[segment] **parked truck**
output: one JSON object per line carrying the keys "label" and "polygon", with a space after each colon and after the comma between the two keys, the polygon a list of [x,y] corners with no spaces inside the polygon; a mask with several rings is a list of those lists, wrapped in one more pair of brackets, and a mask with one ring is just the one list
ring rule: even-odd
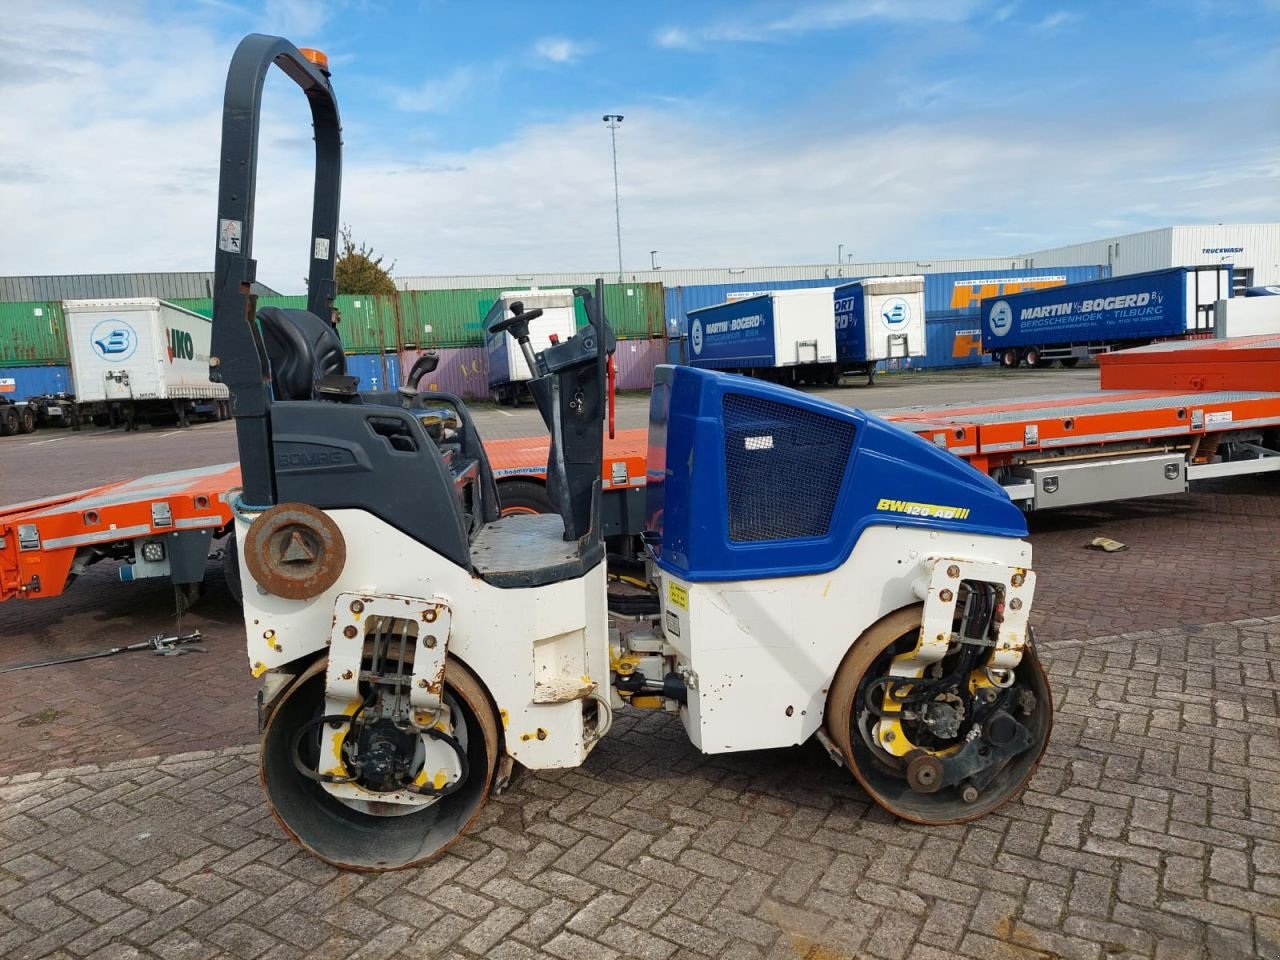
{"label": "parked truck", "polygon": [[535,351],[540,351],[558,341],[566,341],[576,333],[575,305],[572,289],[560,289],[515,291],[503,292],[488,311],[485,320],[488,378],[491,397],[495,403],[517,405],[528,392],[527,384],[533,378],[528,363],[514,337],[508,331],[489,332],[492,322],[510,315],[510,305],[520,302],[528,312],[540,308],[543,314],[529,322],[529,335]]}
{"label": "parked truck", "polygon": [[872,384],[877,364],[886,360],[924,357],[926,353],[924,286],[924,276],[867,278],[837,287],[834,292],[834,314],[837,361],[841,374],[865,374]]}
{"label": "parked truck", "polygon": [[1056,360],[1069,367],[1098,354],[1192,334],[1213,334],[1215,302],[1232,297],[1231,267],[1223,265],[1173,268],[1014,294],[981,301],[983,347],[1003,368],[1015,368],[1024,362],[1031,367],[1049,366]]}
{"label": "parked truck", "polygon": [[220,420],[229,417],[229,394],[226,386],[209,380],[210,319],[157,298],[123,298],[95,300],[67,300],[63,304],[78,417],[103,425],[123,424],[130,430],[140,421],[175,420],[184,427],[194,415]]}
{"label": "parked truck", "polygon": [[833,287],[764,292],[688,312],[688,361],[690,366],[746,374],[781,384],[836,384],[841,373],[837,359]]}

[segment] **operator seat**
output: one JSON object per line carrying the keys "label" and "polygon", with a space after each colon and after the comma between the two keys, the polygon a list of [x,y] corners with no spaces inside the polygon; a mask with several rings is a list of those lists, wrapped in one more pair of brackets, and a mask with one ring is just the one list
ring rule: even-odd
{"label": "operator seat", "polygon": [[340,337],[332,325],[306,310],[275,307],[265,307],[257,313],[271,369],[273,391],[277,400],[316,400],[318,391],[327,398],[346,399],[356,396],[357,378],[347,376],[345,355]]}

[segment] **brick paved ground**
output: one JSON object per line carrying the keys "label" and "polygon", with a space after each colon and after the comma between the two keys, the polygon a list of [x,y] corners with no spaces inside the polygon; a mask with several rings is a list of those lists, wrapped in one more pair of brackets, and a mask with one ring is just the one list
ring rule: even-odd
{"label": "brick paved ground", "polygon": [[338,874],[284,842],[262,806],[250,747],[0,778],[0,957],[155,957],[168,958],[313,956],[555,958],[653,957],[900,958],[1118,958],[1280,957],[1280,616],[1190,629],[1149,630],[1085,642],[1066,639],[1042,643],[1058,702],[1052,746],[1029,791],[999,813],[965,827],[923,828],[892,822],[814,747],[703,759],[689,746],[676,719],[663,715],[627,717],[580,770],[521,775],[508,793],[490,804],[473,834],[430,868],[374,877]]}

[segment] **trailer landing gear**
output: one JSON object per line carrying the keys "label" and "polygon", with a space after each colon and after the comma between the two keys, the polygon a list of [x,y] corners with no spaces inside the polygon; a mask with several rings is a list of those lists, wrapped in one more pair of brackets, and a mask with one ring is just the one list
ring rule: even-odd
{"label": "trailer landing gear", "polygon": [[1052,705],[1047,679],[1030,644],[1012,673],[987,670],[981,665],[987,651],[980,640],[966,640],[963,626],[949,654],[914,683],[889,676],[895,657],[916,647],[922,610],[915,606],[890,615],[871,628],[852,648],[839,669],[828,698],[825,731],[860,784],[882,808],[903,819],[931,826],[958,823],[980,818],[1016,796],[1032,776],[1047,746],[1052,720]]}

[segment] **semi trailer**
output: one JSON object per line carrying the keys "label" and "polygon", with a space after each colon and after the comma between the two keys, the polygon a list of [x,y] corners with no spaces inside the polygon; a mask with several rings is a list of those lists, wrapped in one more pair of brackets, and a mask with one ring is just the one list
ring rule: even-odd
{"label": "semi trailer", "polygon": [[898,276],[862,279],[836,288],[834,292],[834,310],[837,362],[841,374],[865,374],[872,384],[877,364],[887,360],[906,360],[926,356],[924,276]]}
{"label": "semi trailer", "polygon": [[1232,297],[1231,267],[1202,266],[1174,268],[983,299],[981,306],[982,347],[1004,368],[1047,366],[1058,360],[1067,367],[1103,353],[1165,339],[1213,334],[1215,302]]}
{"label": "semi trailer", "polygon": [[830,287],[763,292],[688,312],[688,362],[691,367],[752,375],[778,384],[835,384],[841,372],[837,357],[833,291]]}
{"label": "semi trailer", "polygon": [[511,305],[518,302],[530,309],[540,309],[541,315],[530,324],[530,339],[536,350],[541,350],[561,340],[567,340],[576,330],[574,297],[571,289],[553,289],[503,292],[487,313],[485,319],[488,383],[492,400],[496,403],[517,405],[529,392],[527,384],[534,376],[515,338],[508,332],[490,332],[490,324],[508,315]]}
{"label": "semi trailer", "polygon": [[229,415],[227,387],[209,380],[210,319],[157,298],[121,298],[94,300],[69,300],[63,302],[76,407],[79,419],[91,419],[99,425],[123,424],[130,430],[140,421],[175,420],[184,427],[195,415],[222,421]]}

